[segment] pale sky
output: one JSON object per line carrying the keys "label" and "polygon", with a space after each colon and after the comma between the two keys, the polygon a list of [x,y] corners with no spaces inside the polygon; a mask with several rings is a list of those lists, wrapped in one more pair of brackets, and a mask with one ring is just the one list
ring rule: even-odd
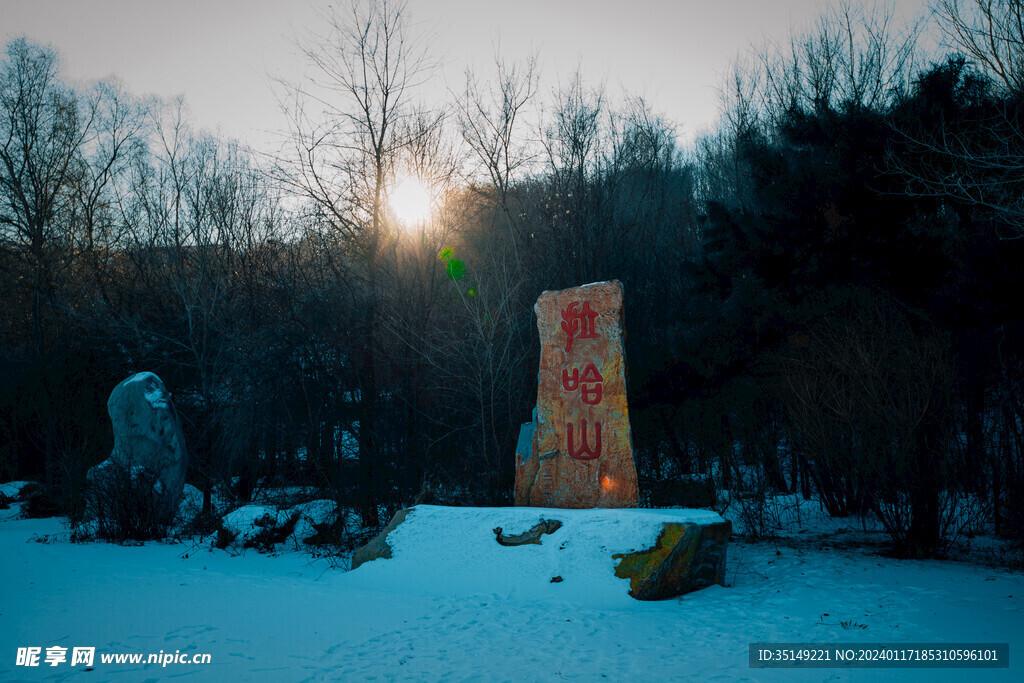
{"label": "pale sky", "polygon": [[[487,78],[497,42],[506,58],[521,59],[533,49],[539,52],[544,92],[568,78],[579,63],[586,81],[605,84],[613,95],[623,90],[645,97],[658,111],[677,123],[684,139],[713,122],[718,109],[717,89],[732,60],[752,44],[771,39],[785,42],[792,28],[811,25],[826,4],[819,0],[409,0],[410,18],[433,35],[434,52],[443,68],[431,88],[437,99],[448,85],[457,89],[469,64]],[[65,77],[85,82],[117,74],[134,94],[185,95],[197,125],[265,149],[285,124],[271,89],[271,75],[299,78],[306,67],[293,42],[296,37],[321,28],[316,10],[337,1],[343,8],[348,0],[5,0],[0,0],[0,38],[4,43],[20,34],[56,48],[62,54]],[[919,14],[925,0],[899,0],[898,9],[907,16]]]}

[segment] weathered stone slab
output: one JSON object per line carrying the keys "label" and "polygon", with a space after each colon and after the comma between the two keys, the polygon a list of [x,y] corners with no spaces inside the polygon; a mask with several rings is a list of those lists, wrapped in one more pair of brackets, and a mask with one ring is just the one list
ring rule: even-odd
{"label": "weathered stone slab", "polygon": [[152,372],[142,372],[133,375],[118,384],[112,391],[107,404],[114,437],[114,446],[110,457],[89,470],[87,477],[93,504],[102,498],[104,490],[119,485],[126,478],[133,482],[150,486],[156,517],[164,522],[173,520],[182,496],[188,465],[188,457],[181,425],[170,395],[161,379]]}
{"label": "weathered stone slab", "polygon": [[459,595],[506,594],[520,600],[550,599],[593,607],[626,606],[634,600],[665,599],[723,581],[730,524],[712,510],[599,509],[547,509],[527,507],[475,508],[420,505],[398,513],[386,529],[353,557],[354,579],[369,588],[409,589],[421,594]]}
{"label": "weathered stone slab", "polygon": [[355,552],[352,558],[351,569],[355,569],[367,562],[378,559],[392,557],[392,550],[387,541],[387,536],[403,522],[411,509],[402,509],[397,512],[385,529],[364,546]]}
{"label": "weathered stone slab", "polygon": [[[541,343],[537,406],[533,422],[523,426],[516,456],[515,505],[561,508],[636,507],[638,496],[626,394],[622,323],[622,288],[618,280],[541,293],[535,306]],[[530,452],[525,454],[523,441],[533,429]]]}
{"label": "weathered stone slab", "polygon": [[630,579],[630,595],[641,600],[661,600],[687,593],[715,584],[724,585],[724,578],[728,541],[731,531],[731,521],[710,524],[690,523],[665,523],[655,545],[647,550],[612,556],[620,560],[615,569],[616,576]]}

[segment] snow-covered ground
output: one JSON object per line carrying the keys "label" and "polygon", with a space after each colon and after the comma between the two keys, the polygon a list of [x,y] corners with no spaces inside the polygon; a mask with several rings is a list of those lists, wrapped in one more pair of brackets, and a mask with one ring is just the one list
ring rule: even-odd
{"label": "snow-covered ground", "polygon": [[[83,665],[45,665],[47,647],[88,647],[97,648],[89,680],[325,681],[330,680],[774,680],[1024,680],[1024,575],[962,562],[890,560],[861,547],[843,547],[830,537],[830,550],[818,542],[731,543],[726,584],[662,602],[638,602],[627,596],[628,582],[611,576],[610,558],[583,542],[564,542],[555,531],[541,546],[498,548],[490,529],[508,512],[464,508],[453,512],[447,525],[421,524],[418,533],[397,534],[393,560],[375,560],[350,573],[301,552],[227,552],[187,543],[149,543],[139,546],[68,542],[68,531],[59,519],[15,519],[16,505],[0,514],[0,680],[62,680],[82,676]],[[1010,642],[1011,668],[998,670],[932,669],[750,669],[748,643],[763,642]],[[210,664],[102,664],[100,653],[177,653],[210,655]],[[541,566],[564,582],[524,580],[514,567]],[[17,649],[40,646],[40,667],[16,666]],[[647,533],[642,529],[616,529],[615,514],[607,512],[608,539]],[[526,517],[503,529],[507,535],[523,531],[536,519]],[[495,565],[521,550],[535,559]],[[557,560],[551,557],[555,542],[566,547]]]}

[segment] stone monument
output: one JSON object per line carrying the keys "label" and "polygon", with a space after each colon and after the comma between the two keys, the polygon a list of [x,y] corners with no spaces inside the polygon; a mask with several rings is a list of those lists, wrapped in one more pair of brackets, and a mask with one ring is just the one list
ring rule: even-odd
{"label": "stone monument", "polygon": [[444,566],[442,591],[484,579],[507,591],[511,585],[557,597],[566,586],[580,585],[585,589],[572,595],[587,595],[591,585],[600,593],[603,570],[623,580],[620,590],[639,600],[661,600],[724,582],[730,523],[713,510],[637,510],[638,493],[626,397],[622,321],[622,288],[618,280],[541,293],[535,306],[541,343],[538,397],[532,422],[522,425],[516,450],[515,506],[511,508],[463,508],[421,505],[397,512],[388,527],[353,556],[352,568],[364,573],[383,560],[397,564],[381,576],[395,576],[405,572],[422,579],[424,564]]}
{"label": "stone monument", "polygon": [[515,504],[519,506],[566,508],[637,507],[638,493],[626,396],[622,322],[622,285],[615,280],[556,291],[543,291],[535,306],[541,343],[538,396],[533,422],[522,425],[516,457]]}
{"label": "stone monument", "polygon": [[87,479],[94,500],[110,487],[118,485],[121,477],[128,476],[133,482],[145,482],[151,489],[154,511],[159,519],[169,522],[173,519],[182,496],[188,465],[188,457],[181,425],[169,393],[161,379],[152,372],[139,372],[120,382],[111,393],[107,405],[113,428],[114,446],[110,458],[88,470]]}

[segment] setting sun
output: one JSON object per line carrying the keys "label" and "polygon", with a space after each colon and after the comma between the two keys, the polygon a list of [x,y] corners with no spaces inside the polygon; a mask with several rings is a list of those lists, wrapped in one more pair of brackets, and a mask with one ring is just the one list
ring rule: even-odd
{"label": "setting sun", "polygon": [[395,214],[400,221],[407,224],[414,224],[426,219],[430,215],[432,201],[429,189],[416,179],[410,177],[399,182],[392,191],[390,197],[390,205]]}

